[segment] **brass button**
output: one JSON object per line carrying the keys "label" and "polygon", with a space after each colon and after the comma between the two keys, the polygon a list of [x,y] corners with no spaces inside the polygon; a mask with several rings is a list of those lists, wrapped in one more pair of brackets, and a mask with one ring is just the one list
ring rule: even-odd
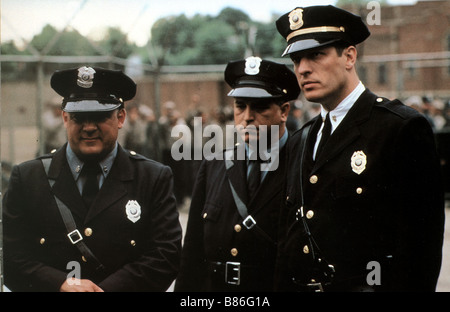
{"label": "brass button", "polygon": [[318,182],[318,178],[317,175],[314,175],[310,177],[310,183],[312,184],[316,184]]}
{"label": "brass button", "polygon": [[40,244],[43,245],[45,242],[45,238],[41,238],[40,240]]}
{"label": "brass button", "polygon": [[303,253],[308,254],[309,253],[309,249],[308,245],[305,245],[303,248]]}
{"label": "brass button", "polygon": [[310,210],[306,213],[306,217],[309,219],[313,218],[314,214],[314,211]]}
{"label": "brass button", "polygon": [[203,218],[206,219],[207,215],[206,211],[203,215]]}
{"label": "brass button", "polygon": [[237,232],[240,232],[242,228],[240,225],[241,224],[237,224],[234,226],[234,230]]}
{"label": "brass button", "polygon": [[93,234],[93,230],[90,228],[86,228],[84,231],[85,236],[89,237],[90,236]]}
{"label": "brass button", "polygon": [[131,240],[130,243],[132,246],[135,246],[136,244],[135,240]]}
{"label": "brass button", "polygon": [[87,262],[87,259],[83,256],[82,255],[82,260],[83,262]]}
{"label": "brass button", "polygon": [[238,250],[236,248],[232,248],[231,250],[231,254],[232,256],[236,256],[238,254]]}
{"label": "brass button", "polygon": [[362,194],[363,190],[361,187],[359,187],[356,189],[356,193],[358,194]]}
{"label": "brass button", "polygon": [[383,102],[383,98],[380,97],[375,100],[379,103]]}
{"label": "brass button", "polygon": [[135,151],[130,151],[130,154],[134,156],[137,154]]}

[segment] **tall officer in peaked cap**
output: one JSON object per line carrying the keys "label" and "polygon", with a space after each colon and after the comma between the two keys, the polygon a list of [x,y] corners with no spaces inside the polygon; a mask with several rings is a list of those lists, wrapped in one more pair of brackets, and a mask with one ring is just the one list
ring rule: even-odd
{"label": "tall officer in peaked cap", "polygon": [[444,204],[438,159],[432,131],[426,119],[414,110],[407,107],[397,100],[391,100],[375,95],[361,83],[355,69],[357,54],[356,45],[368,38],[370,33],[360,17],[333,6],[314,6],[294,9],[280,17],[275,25],[288,44],[283,54],[292,58],[298,82],[306,99],[321,104],[321,113],[293,135],[288,145],[288,166],[293,169],[288,172],[285,204],[280,221],[282,230],[277,267],[277,291],[434,291],[440,270],[443,236]]}
{"label": "tall officer in peaked cap", "polygon": [[[242,144],[224,151],[212,159],[203,161],[199,170],[194,188],[182,254],[181,269],[175,285],[175,291],[273,291],[273,277],[276,252],[278,216],[282,199],[282,187],[285,169],[285,144],[288,139],[288,132],[285,126],[290,107],[289,101],[297,99],[300,91],[294,73],[284,65],[254,57],[243,60],[229,62],[225,70],[225,80],[232,89],[228,95],[234,98],[234,122]],[[258,163],[257,154],[267,163]],[[260,142],[266,139],[271,143],[265,145]],[[267,125],[267,133],[263,130]]]}
{"label": "tall officer in peaked cap", "polygon": [[4,253],[5,285],[13,291],[165,291],[175,279],[178,270],[181,247],[181,229],[172,188],[173,184],[172,174],[169,168],[130,151],[124,150],[117,142],[118,132],[127,117],[124,102],[133,98],[136,92],[136,83],[122,72],[84,66],[80,68],[56,71],[51,78],[51,86],[63,98],[62,115],[69,141],[58,150],[42,157],[15,166],[12,172],[8,190],[4,198]]}

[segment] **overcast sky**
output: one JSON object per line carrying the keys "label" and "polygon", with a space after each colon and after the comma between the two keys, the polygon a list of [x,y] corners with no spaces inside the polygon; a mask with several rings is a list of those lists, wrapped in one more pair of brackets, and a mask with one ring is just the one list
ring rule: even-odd
{"label": "overcast sky", "polygon": [[[239,9],[245,12],[254,20],[265,22],[270,20],[272,13],[283,14],[298,6],[335,4],[337,0],[164,0],[46,0],[1,0],[1,38],[3,42],[14,40],[19,44],[23,43],[22,39],[29,41],[34,35],[40,33],[45,24],[50,24],[62,30],[70,20],[70,25],[84,35],[93,37],[101,35],[101,30],[107,27],[119,27],[123,32],[128,33],[129,39],[142,46],[148,41],[152,24],[159,18],[171,15],[185,14],[189,17],[199,13],[204,15],[208,14],[214,16],[218,14],[222,9],[228,6]],[[417,0],[389,0],[389,4],[414,4]]]}

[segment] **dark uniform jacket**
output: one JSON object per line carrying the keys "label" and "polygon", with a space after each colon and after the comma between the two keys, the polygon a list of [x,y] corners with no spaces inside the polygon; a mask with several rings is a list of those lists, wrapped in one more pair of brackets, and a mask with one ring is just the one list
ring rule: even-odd
{"label": "dark uniform jacket", "polygon": [[[304,285],[316,282],[328,283],[331,273],[329,265],[333,266],[335,271],[333,281],[325,290],[344,290],[354,291],[367,289],[368,284],[381,284],[371,289],[388,290],[434,290],[440,270],[442,251],[444,215],[444,204],[438,163],[432,131],[426,119],[416,111],[405,106],[396,100],[392,101],[378,97],[366,89],[334,132],[316,161],[312,161],[312,150],[322,121],[319,115],[294,134],[288,145],[288,164],[286,204],[281,216],[281,229],[277,266],[276,289],[281,291],[310,290],[318,286],[308,287]],[[309,124],[312,128],[307,138],[303,168],[299,164],[302,133]],[[353,171],[352,164],[364,167],[361,161],[352,160],[352,156],[363,151],[366,164],[364,170]],[[300,193],[301,173],[304,197],[303,209]]]}
{"label": "dark uniform jacket", "polygon": [[[282,187],[285,169],[284,153],[283,148],[280,153],[280,159],[278,169],[267,173],[252,201],[248,201],[246,187],[246,160],[234,160],[231,168],[226,170],[225,161],[216,159],[202,162],[194,188],[190,209],[188,225],[183,247],[181,268],[175,286],[175,291],[273,291],[273,274],[276,255],[277,225],[280,207],[282,203]],[[247,229],[243,224],[243,219],[237,209],[229,183],[230,179],[238,195],[247,206],[249,214],[255,219],[258,228]],[[229,285],[225,283],[225,271],[227,262],[240,263],[240,285]],[[228,263],[228,280],[233,282],[233,269],[237,267]]]}
{"label": "dark uniform jacket", "polygon": [[[68,265],[72,261],[78,262],[81,268],[81,278],[91,280],[106,291],[165,291],[175,278],[178,270],[182,234],[172,188],[172,175],[169,168],[134,153],[127,152],[119,146],[117,156],[90,210],[85,207],[66,160],[66,145],[54,154],[44,157],[53,157],[48,176],[55,180],[52,191],[40,159],[29,161],[14,167],[4,202],[4,257],[5,285],[13,291],[58,291],[67,276],[76,266]],[[65,226],[54,199],[53,193],[70,209],[85,243],[104,266],[105,271],[97,271],[84,261],[80,252],[68,239]],[[126,207],[129,200],[136,200],[140,207],[141,212],[140,219],[134,223],[127,218]],[[71,277],[78,277],[72,273]]]}

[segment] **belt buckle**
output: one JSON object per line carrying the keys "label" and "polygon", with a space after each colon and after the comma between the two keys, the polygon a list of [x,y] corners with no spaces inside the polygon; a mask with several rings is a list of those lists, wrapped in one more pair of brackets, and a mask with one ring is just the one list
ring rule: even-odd
{"label": "belt buckle", "polygon": [[78,229],[76,229],[71,232],[67,234],[68,237],[72,244],[75,244],[82,240],[83,238],[81,234]]}
{"label": "belt buckle", "polygon": [[324,290],[322,284],[323,283],[317,282],[312,282],[314,283],[310,283],[306,285],[308,288],[315,292],[324,292]]}
{"label": "belt buckle", "polygon": [[231,285],[240,285],[240,262],[226,262],[225,267],[225,283]]}
{"label": "belt buckle", "polygon": [[[256,221],[254,219],[251,215],[249,215],[244,219],[243,224],[243,225],[249,230],[255,226],[256,225]],[[252,224],[248,225],[249,221]]]}

